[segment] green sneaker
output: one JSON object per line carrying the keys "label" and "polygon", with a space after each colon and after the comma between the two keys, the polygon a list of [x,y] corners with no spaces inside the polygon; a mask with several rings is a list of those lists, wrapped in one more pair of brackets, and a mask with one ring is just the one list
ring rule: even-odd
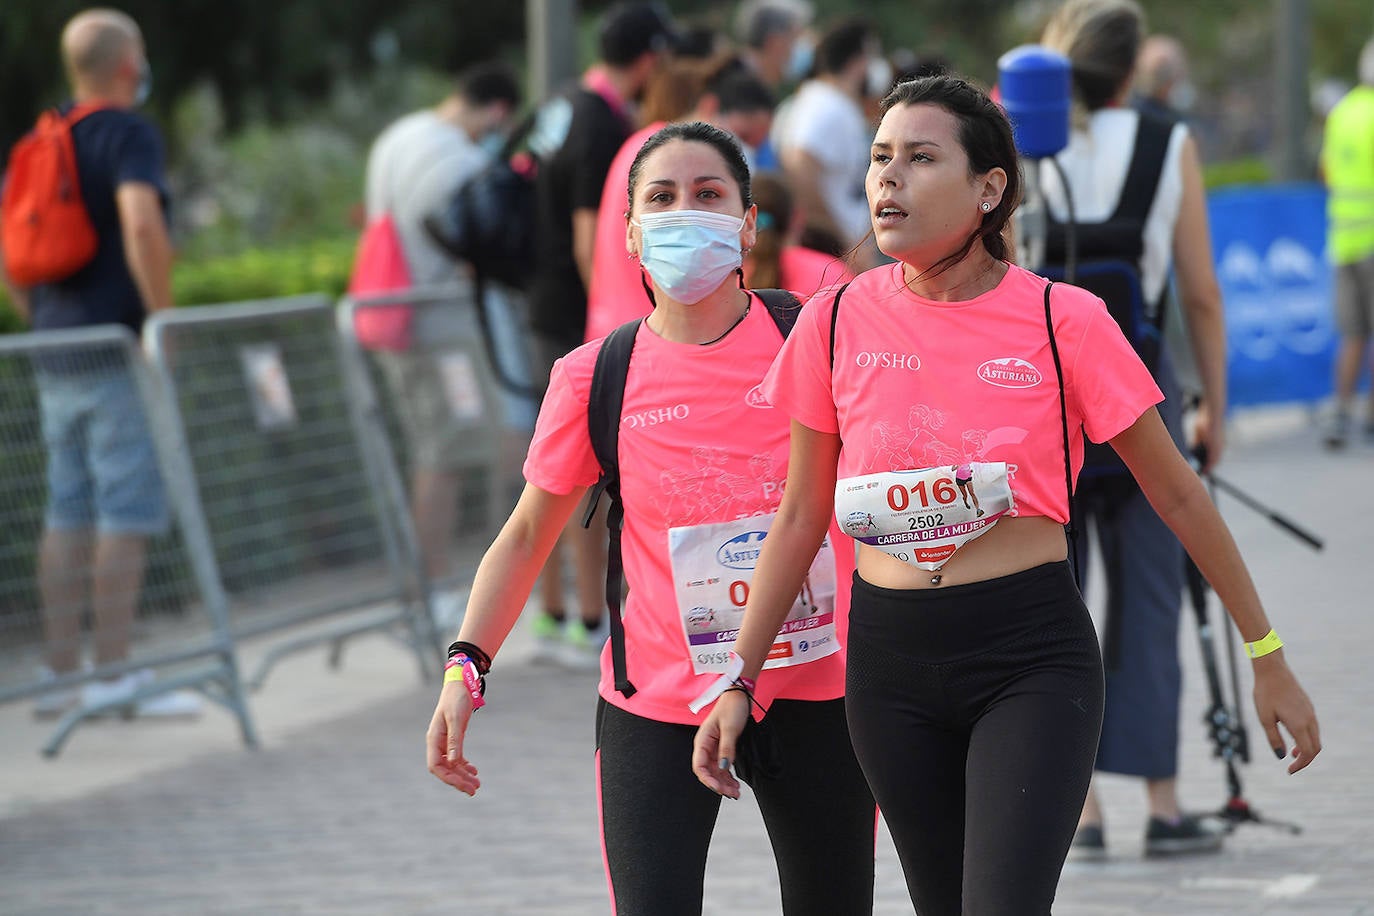
{"label": "green sneaker", "polygon": [[581,621],[570,621],[564,631],[564,650],[560,659],[566,667],[576,670],[599,670],[601,649],[606,639],[601,626],[590,632]]}
{"label": "green sneaker", "polygon": [[564,621],[559,620],[545,612],[539,612],[531,623],[535,644],[534,660],[544,662],[556,662],[560,660],[563,642]]}

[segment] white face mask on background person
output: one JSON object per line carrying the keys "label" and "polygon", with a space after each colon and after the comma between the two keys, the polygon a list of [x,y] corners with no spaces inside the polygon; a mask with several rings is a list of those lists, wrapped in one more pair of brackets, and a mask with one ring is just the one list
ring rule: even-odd
{"label": "white face mask on background person", "polygon": [[795,41],[792,47],[784,76],[786,82],[799,82],[810,75],[814,59],[814,46],[812,41],[808,36],[800,35]]}
{"label": "white face mask on background person", "polygon": [[717,289],[725,279],[743,265],[739,235],[746,221],[742,218],[708,211],[674,210],[645,214],[631,222],[641,230],[639,260],[656,288],[677,302],[695,304]]}
{"label": "white face mask on background person", "polygon": [[150,65],[145,59],[140,68],[139,80],[135,90],[134,107],[141,107],[145,104],[151,94],[152,86],[152,73]]}

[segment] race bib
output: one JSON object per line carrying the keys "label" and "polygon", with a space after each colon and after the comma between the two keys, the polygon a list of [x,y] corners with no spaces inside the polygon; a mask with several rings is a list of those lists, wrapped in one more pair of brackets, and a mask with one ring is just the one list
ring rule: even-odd
{"label": "race bib", "polygon": [[880,550],[904,562],[928,570],[938,570],[962,545],[982,535],[1015,506],[1005,462],[967,462],[931,468],[879,473],[843,479],[837,482],[835,500],[836,514],[842,530],[856,540]]}
{"label": "race bib", "polygon": [[[696,674],[726,673],[742,621],[757,558],[775,514],[769,514],[726,522],[669,529],[670,560],[685,641]],[[813,561],[801,591],[788,615],[763,667],[776,668],[808,663],[838,651],[834,625],[836,585],[833,548],[827,535]]]}

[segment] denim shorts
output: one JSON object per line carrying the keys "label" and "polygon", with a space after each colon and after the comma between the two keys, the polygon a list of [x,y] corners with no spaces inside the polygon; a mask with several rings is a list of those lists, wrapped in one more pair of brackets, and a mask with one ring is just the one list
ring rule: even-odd
{"label": "denim shorts", "polygon": [[168,509],[156,453],[134,377],[126,368],[76,372],[39,372],[37,377],[44,439],[46,447],[49,496],[46,523],[50,529],[65,530],[95,527],[103,533],[155,535],[168,528]]}

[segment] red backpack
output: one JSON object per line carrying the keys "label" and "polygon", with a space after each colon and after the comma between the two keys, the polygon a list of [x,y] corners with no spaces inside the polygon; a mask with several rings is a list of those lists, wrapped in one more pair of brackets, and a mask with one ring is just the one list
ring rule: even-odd
{"label": "red backpack", "polygon": [[74,106],[66,115],[54,110],[42,113],[35,127],[12,148],[0,201],[0,238],[6,274],[16,285],[26,287],[59,281],[75,273],[95,258],[99,240],[82,198],[71,127],[89,114],[106,106],[97,103]]}

